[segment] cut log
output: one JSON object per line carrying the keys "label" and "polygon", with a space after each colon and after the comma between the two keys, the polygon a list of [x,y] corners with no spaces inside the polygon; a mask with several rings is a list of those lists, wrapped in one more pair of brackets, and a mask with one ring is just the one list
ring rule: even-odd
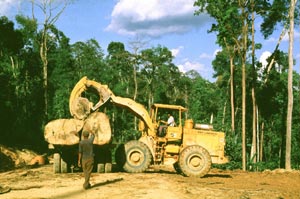
{"label": "cut log", "polygon": [[44,133],[44,137],[47,142],[51,144],[58,145],[71,145],[78,144],[79,142],[79,133],[83,127],[84,121],[75,119],[58,119],[56,120],[51,121],[45,126]]}
{"label": "cut log", "polygon": [[111,141],[111,129],[108,116],[104,113],[100,112],[94,112],[85,120],[85,124],[84,124],[82,132],[87,131],[88,131],[95,134],[95,137],[94,144],[98,145],[102,145],[107,144]]}

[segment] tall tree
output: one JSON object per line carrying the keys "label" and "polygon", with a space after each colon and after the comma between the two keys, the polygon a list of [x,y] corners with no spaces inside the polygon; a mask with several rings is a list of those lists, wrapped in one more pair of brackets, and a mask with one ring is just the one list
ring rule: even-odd
{"label": "tall tree", "polygon": [[19,107],[21,101],[18,100],[24,96],[24,92],[22,92],[20,82],[22,66],[21,61],[19,58],[21,54],[21,50],[23,46],[23,39],[22,35],[20,31],[14,29],[14,23],[4,16],[0,17],[0,82],[2,86],[0,94],[0,100],[1,102],[0,111],[3,116],[0,121],[2,129],[0,135],[2,143],[4,140],[8,142],[10,141],[10,135],[14,135],[17,133],[13,131],[17,119],[20,114],[15,113],[16,107]]}
{"label": "tall tree", "polygon": [[35,16],[36,12],[34,11],[35,7],[39,8],[42,13],[44,17],[44,21],[42,23],[42,27],[38,41],[39,45],[39,52],[43,67],[43,77],[44,97],[45,121],[47,120],[48,114],[48,55],[49,49],[48,42],[51,37],[49,33],[51,29],[51,28],[56,22],[67,6],[68,5],[70,4],[71,0],[65,0],[61,1],[53,0],[30,0],[32,5],[32,19],[37,22],[37,18]]}
{"label": "tall tree", "polygon": [[[225,50],[230,61],[228,65],[230,69],[230,93],[231,115],[231,130],[234,134],[235,130],[235,102],[234,95],[235,97],[234,88],[234,81],[236,68],[235,68],[237,52],[239,39],[241,31],[242,24],[239,15],[238,5],[237,1],[219,1],[201,0],[197,0],[194,5],[200,7],[194,14],[198,15],[206,12],[217,21],[213,23],[209,32],[217,32],[217,42],[223,49],[224,52]],[[219,68],[225,65],[220,65],[218,70],[216,70],[216,76],[225,81],[226,74],[220,72],[223,71],[223,72],[227,71]]]}
{"label": "tall tree", "polygon": [[125,49],[125,45],[123,43],[119,42],[110,42],[110,43],[107,48],[108,53],[107,58],[108,68],[109,66],[111,77],[110,84],[114,87],[116,92],[118,92],[124,96],[130,96],[131,94],[130,86],[129,85],[131,82],[133,71],[132,73],[133,69],[131,66],[131,56],[129,52]]}
{"label": "tall tree", "polygon": [[[225,48],[224,42],[228,42],[229,38],[231,42],[231,48],[226,47],[233,52],[237,47],[237,51],[241,61],[242,81],[241,83],[242,87],[242,144],[243,170],[246,170],[246,66],[248,46],[248,23],[249,13],[247,9],[248,1],[244,0],[232,1],[223,1],[201,0],[197,0],[194,5],[200,7],[200,10],[195,14],[198,14],[206,10],[211,16],[217,20],[217,25],[213,24],[211,29],[218,32],[218,42]],[[231,32],[226,33],[226,28]],[[233,67],[232,63],[230,67]]]}
{"label": "tall tree", "polygon": [[[264,17],[264,21],[262,24],[262,30],[265,37],[271,36],[278,23],[283,26],[283,30],[281,34],[278,42],[276,46],[275,50],[272,55],[272,59],[268,66],[267,70],[267,74],[268,74],[274,64],[275,56],[278,55],[277,50],[282,39],[286,31],[289,30],[289,45],[288,56],[289,64],[288,62],[289,67],[288,76],[288,100],[287,109],[286,128],[286,132],[285,136],[286,140],[285,147],[285,167],[290,170],[291,166],[290,158],[291,148],[291,140],[292,122],[293,100],[293,85],[292,83],[293,79],[292,74],[293,76],[293,47],[294,27],[295,19],[295,13],[297,17],[299,14],[299,6],[296,7],[297,0],[290,0],[292,1],[284,0],[274,0],[271,7]],[[295,21],[299,24],[299,19]],[[268,80],[269,75],[267,75],[266,80]]]}
{"label": "tall tree", "polygon": [[288,55],[289,59],[288,82],[288,96],[287,117],[286,138],[286,151],[285,158],[286,156],[285,163],[285,168],[287,169],[291,169],[291,141],[292,121],[293,101],[293,64],[294,66],[293,59],[293,55],[294,35],[294,16],[296,0],[291,0],[290,2],[289,17],[289,46]]}
{"label": "tall tree", "polygon": [[248,42],[248,23],[247,18],[248,20],[248,14],[246,10],[246,0],[239,0],[239,5],[241,9],[241,20],[243,21],[243,25],[242,30],[240,48],[239,47],[240,54],[242,61],[242,153],[243,161],[242,163],[244,172],[246,169],[246,65]]}
{"label": "tall tree", "polygon": [[260,16],[266,12],[264,10],[269,8],[269,3],[266,1],[257,1],[251,0],[249,4],[249,9],[248,9],[251,14],[251,19],[249,19],[249,22],[251,26],[251,68],[250,73],[251,85],[252,111],[252,144],[251,148],[250,157],[253,161],[255,164],[259,155],[257,152],[259,147],[258,148],[257,142],[259,142],[258,131],[258,127],[257,129],[258,123],[258,108],[256,100],[256,91],[257,75],[257,71],[256,67],[258,64],[256,60],[256,49],[260,49],[261,48],[261,44],[257,44],[255,38],[255,22],[256,18]]}
{"label": "tall tree", "polygon": [[106,76],[108,72],[106,69],[104,62],[104,54],[103,50],[99,44],[95,39],[89,39],[89,40],[85,42],[80,42],[82,41],[77,42],[71,46],[72,54],[74,62],[75,71],[73,72],[76,74],[76,78],[77,80],[81,78],[83,77],[81,76],[86,76],[91,79],[98,79],[102,82],[106,82],[107,80]]}
{"label": "tall tree", "polygon": [[168,77],[161,75],[163,74],[167,75],[168,74],[171,67],[172,58],[172,54],[170,50],[165,47],[159,46],[150,49],[146,49],[141,52],[142,67],[141,74],[144,79],[146,82],[145,89],[147,97],[148,105],[149,108],[154,102],[159,100],[155,99],[155,95],[159,97],[158,93],[159,89],[165,89],[166,84],[162,84],[164,79],[168,78]]}
{"label": "tall tree", "polygon": [[[132,50],[133,51],[132,54],[131,64],[133,69],[133,75],[132,73],[134,85],[133,101],[134,99],[135,101],[138,95],[138,83],[137,72],[141,71],[140,70],[140,51],[147,45],[147,41],[144,40],[140,37],[138,36],[133,39],[133,40],[129,42],[129,46]],[[134,125],[135,123],[134,129],[137,130],[137,121],[136,123],[137,118],[135,116],[134,119]]]}

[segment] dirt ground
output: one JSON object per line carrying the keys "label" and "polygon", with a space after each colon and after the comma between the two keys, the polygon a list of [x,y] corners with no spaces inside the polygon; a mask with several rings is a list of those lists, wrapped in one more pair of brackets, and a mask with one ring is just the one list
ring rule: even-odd
{"label": "dirt ground", "polygon": [[202,178],[196,178],[186,177],[176,174],[173,168],[166,167],[154,170],[150,170],[144,173],[132,174],[123,172],[101,173],[93,173],[91,180],[92,188],[88,190],[83,190],[82,186],[83,180],[82,172],[62,174],[54,174],[52,165],[49,164],[35,168],[19,169],[0,173],[0,186],[9,186],[11,191],[0,195],[0,199],[66,199],[70,198],[75,199],[93,198],[102,199],[118,199],[122,198],[127,199],[195,199],[203,198],[208,199],[222,198],[255,199],[279,199],[300,198],[300,171],[291,171],[279,170],[259,172],[227,171],[212,169],[209,174]]}

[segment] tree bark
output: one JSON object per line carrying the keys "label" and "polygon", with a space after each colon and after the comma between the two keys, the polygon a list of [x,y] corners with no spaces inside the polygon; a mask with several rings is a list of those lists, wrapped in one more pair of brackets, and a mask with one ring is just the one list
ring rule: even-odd
{"label": "tree bark", "polygon": [[241,51],[242,51],[241,55],[242,59],[242,160],[243,158],[242,163],[243,171],[246,171],[246,63],[247,51],[248,31],[248,25],[246,20],[247,18],[246,16],[247,14],[244,7],[244,1],[241,5],[242,9],[243,24],[242,37],[242,47]]}
{"label": "tree bark", "polygon": [[263,151],[264,137],[264,122],[263,121],[261,125],[261,129],[260,133],[261,131],[260,138],[260,148],[259,153],[260,153],[259,157],[259,161],[263,161]]}
{"label": "tree bark", "polygon": [[256,115],[256,104],[255,85],[256,78],[255,71],[255,39],[254,35],[255,31],[254,23],[255,21],[254,8],[254,0],[251,0],[251,7],[252,11],[251,15],[252,21],[251,27],[252,43],[252,56],[251,54],[252,60],[252,72],[251,70],[252,76],[252,82],[251,86],[252,86],[251,90],[252,100],[252,140],[251,153],[250,157],[253,161],[253,163],[256,163],[257,161],[257,144],[256,135],[257,137],[256,124],[257,120]]}
{"label": "tree bark", "polygon": [[42,32],[42,35],[40,47],[40,56],[42,61],[43,67],[43,79],[44,97],[44,104],[45,120],[47,120],[48,114],[48,61],[47,50],[48,52],[47,45],[47,23],[45,20],[44,28]]}
{"label": "tree bark", "polygon": [[257,122],[256,113],[256,108],[255,91],[253,87],[252,89],[252,109],[253,107],[252,114],[252,118],[253,116],[252,123],[252,139],[251,154],[251,158],[253,158],[253,163],[256,163],[257,161],[257,142],[256,138],[257,134],[256,129],[256,120]]}
{"label": "tree bark", "polygon": [[231,97],[230,95],[231,105],[231,129],[234,134],[235,132],[235,115],[234,98],[234,67],[233,58],[234,60],[233,56],[230,56],[230,77],[231,75],[230,82],[230,91]]}
{"label": "tree bark", "polygon": [[289,33],[289,41],[288,60],[289,64],[288,75],[288,95],[287,116],[286,137],[286,144],[285,163],[285,168],[289,170],[291,169],[291,134],[292,120],[293,100],[293,53],[294,33],[294,15],[296,0],[291,0],[290,2],[289,17],[290,22]]}

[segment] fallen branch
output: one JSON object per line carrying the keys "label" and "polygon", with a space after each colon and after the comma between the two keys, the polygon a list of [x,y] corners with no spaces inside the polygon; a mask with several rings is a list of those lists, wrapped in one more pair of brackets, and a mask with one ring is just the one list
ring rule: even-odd
{"label": "fallen branch", "polygon": [[38,185],[33,185],[31,186],[17,187],[11,187],[11,190],[27,190],[35,188],[41,188],[44,186]]}

